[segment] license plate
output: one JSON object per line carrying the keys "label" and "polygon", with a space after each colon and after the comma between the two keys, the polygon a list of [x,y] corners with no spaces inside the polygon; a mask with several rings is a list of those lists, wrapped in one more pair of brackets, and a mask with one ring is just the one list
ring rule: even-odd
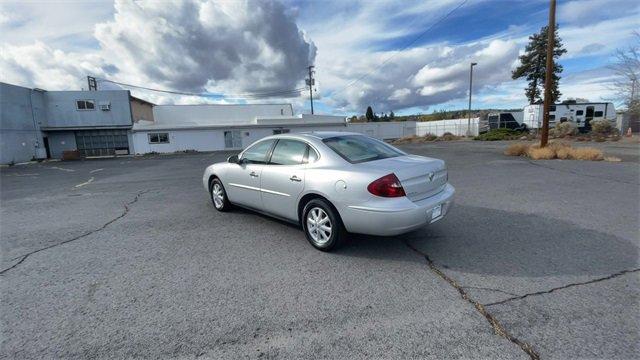
{"label": "license plate", "polygon": [[432,220],[437,218],[441,216],[442,214],[442,204],[440,204],[438,205],[432,209],[432,213],[431,218]]}

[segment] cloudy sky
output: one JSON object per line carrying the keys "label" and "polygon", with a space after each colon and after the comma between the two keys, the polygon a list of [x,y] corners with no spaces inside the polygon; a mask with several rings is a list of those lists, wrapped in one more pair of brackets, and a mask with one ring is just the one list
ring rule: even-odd
{"label": "cloudy sky", "polygon": [[[157,103],[250,102],[292,102],[298,112],[308,112],[307,92],[290,98],[280,96],[263,100],[246,100],[246,94],[287,92],[303,87],[308,64],[316,65],[317,112],[341,114],[363,113],[369,103],[377,111],[394,110],[398,114],[427,113],[437,110],[465,108],[468,94],[468,71],[470,61],[479,63],[474,70],[474,108],[495,107],[499,108],[522,107],[526,103],[523,81],[511,81],[510,74],[530,35],[546,24],[548,1],[423,0],[414,2],[403,0],[324,1],[299,0],[225,1],[192,0],[178,1],[0,1],[0,81],[24,86],[58,90],[86,88],[86,75],[147,87],[190,93],[207,93],[207,98],[132,89],[133,94]],[[640,2],[633,0],[559,0],[557,16],[561,36],[568,52],[560,59],[564,67],[560,88],[564,98],[613,99],[607,84],[613,79],[607,66],[615,49],[631,45],[633,30],[640,28]],[[107,89],[119,88],[111,83],[100,82],[99,87]]]}

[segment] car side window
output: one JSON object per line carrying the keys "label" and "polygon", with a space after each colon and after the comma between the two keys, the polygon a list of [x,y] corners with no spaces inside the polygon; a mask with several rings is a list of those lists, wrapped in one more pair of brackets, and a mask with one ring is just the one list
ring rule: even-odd
{"label": "car side window", "polygon": [[313,163],[318,160],[319,156],[318,154],[312,147],[308,146],[308,153],[307,160],[306,162],[310,164]]}
{"label": "car side window", "polygon": [[307,147],[306,143],[300,141],[285,139],[280,139],[274,149],[269,164],[274,165],[298,165],[303,163],[304,158]]}
{"label": "car side window", "polygon": [[244,162],[248,163],[257,164],[265,164],[266,162],[268,153],[272,146],[275,140],[265,140],[253,145],[245,150],[242,154],[241,158]]}

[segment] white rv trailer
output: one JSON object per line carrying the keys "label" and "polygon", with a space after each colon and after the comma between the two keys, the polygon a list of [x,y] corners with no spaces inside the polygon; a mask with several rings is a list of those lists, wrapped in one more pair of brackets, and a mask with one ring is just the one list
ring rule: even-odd
{"label": "white rv trailer", "polygon": [[[607,102],[585,102],[583,103],[564,103],[551,105],[549,113],[549,127],[552,128],[557,123],[568,121],[574,122],[578,128],[584,131],[589,131],[591,128],[590,122],[593,120],[609,120],[614,127],[617,117],[613,103]],[[524,107],[524,117],[523,122],[529,129],[537,129],[541,128],[543,120],[543,104],[532,104]]]}

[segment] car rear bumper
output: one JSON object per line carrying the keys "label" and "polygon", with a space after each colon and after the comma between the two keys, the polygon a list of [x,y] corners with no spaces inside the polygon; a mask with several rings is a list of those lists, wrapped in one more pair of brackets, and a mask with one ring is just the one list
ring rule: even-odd
{"label": "car rear bumper", "polygon": [[[392,236],[408,232],[437,221],[441,220],[449,211],[453,203],[455,188],[451,185],[447,183],[443,191],[433,196],[416,202],[412,202],[405,198],[401,205],[392,207],[360,206],[344,206],[339,209],[340,215],[348,232],[382,236]],[[440,205],[442,206],[442,211],[440,216],[432,218],[433,209]]]}

